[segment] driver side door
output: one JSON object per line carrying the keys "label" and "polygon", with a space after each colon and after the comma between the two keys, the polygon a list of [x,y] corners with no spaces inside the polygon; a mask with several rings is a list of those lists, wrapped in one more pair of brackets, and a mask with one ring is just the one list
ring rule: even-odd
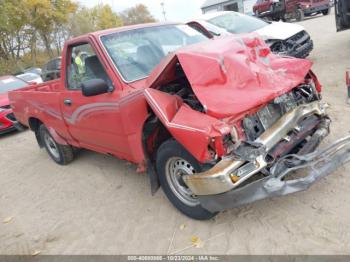
{"label": "driver side door", "polygon": [[[119,101],[121,94],[120,88],[112,86],[114,85],[107,73],[97,53],[89,42],[68,47],[67,51],[66,68],[66,89],[61,95],[61,103],[62,111],[65,122],[72,137],[77,140],[81,147],[104,153],[108,153],[116,155],[123,155],[127,150],[128,146],[123,131],[119,106]],[[81,89],[83,82],[94,79],[102,79],[115,91],[89,97],[84,96]]]}

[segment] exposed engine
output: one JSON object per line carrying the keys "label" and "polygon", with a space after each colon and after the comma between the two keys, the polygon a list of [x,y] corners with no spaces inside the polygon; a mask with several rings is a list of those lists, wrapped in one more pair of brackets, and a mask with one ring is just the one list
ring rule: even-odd
{"label": "exposed engine", "polygon": [[286,113],[293,109],[302,104],[306,104],[319,99],[318,95],[313,84],[303,84],[298,87],[294,89],[290,92],[274,99],[273,101],[253,115],[251,115],[243,119],[242,124],[244,131],[248,141],[254,141],[264,132],[270,127],[280,118]]}
{"label": "exposed engine", "polygon": [[177,63],[176,72],[177,79],[161,87],[160,90],[161,91],[174,95],[181,97],[184,102],[189,105],[192,109],[200,112],[204,112],[205,111],[202,105],[197,98],[194,93],[189,82],[188,81],[179,63],[178,65]]}

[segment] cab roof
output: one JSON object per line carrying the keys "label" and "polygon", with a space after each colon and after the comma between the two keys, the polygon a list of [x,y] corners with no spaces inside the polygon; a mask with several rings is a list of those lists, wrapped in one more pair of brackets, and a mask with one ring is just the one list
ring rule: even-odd
{"label": "cab roof", "polygon": [[161,26],[172,25],[181,24],[183,23],[169,22],[158,22],[154,23],[150,23],[133,25],[120,27],[103,30],[91,33],[88,34],[93,36],[98,37],[105,35],[107,35],[113,33],[129,31],[137,29],[154,27]]}
{"label": "cab roof", "polygon": [[157,22],[155,23],[149,23],[141,24],[112,28],[89,33],[73,38],[67,41],[68,44],[74,43],[78,42],[83,39],[86,39],[86,37],[91,36],[95,38],[99,38],[102,36],[111,34],[121,32],[129,31],[138,29],[154,27],[170,25],[175,25],[184,24],[186,23],[176,22]]}

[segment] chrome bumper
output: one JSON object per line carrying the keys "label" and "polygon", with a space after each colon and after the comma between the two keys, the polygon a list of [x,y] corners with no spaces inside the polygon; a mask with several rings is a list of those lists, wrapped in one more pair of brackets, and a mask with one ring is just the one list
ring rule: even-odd
{"label": "chrome bumper", "polygon": [[[266,154],[261,154],[252,161],[247,162],[246,160],[231,158],[222,160],[208,171],[189,176],[184,176],[184,181],[194,194],[200,196],[221,194],[236,188],[249,178],[256,174],[268,165],[266,161]],[[326,104],[325,104],[318,101],[299,106],[284,115],[254,142],[261,145],[266,153],[269,151],[282,140],[287,137],[288,133],[297,127],[300,121],[311,115],[326,116]]]}
{"label": "chrome bumper", "polygon": [[[222,194],[201,196],[198,197],[200,202],[203,207],[211,212],[216,212],[225,210],[248,204],[260,200],[272,197],[282,196],[295,193],[306,190],[313,184],[328,175],[334,172],[338,167],[342,166],[350,161],[350,137],[346,137],[335,142],[324,149],[320,150],[304,155],[289,155],[278,160],[271,170],[271,175],[255,181],[242,187]],[[296,178],[286,177],[290,174],[303,169],[302,177],[294,177]]]}

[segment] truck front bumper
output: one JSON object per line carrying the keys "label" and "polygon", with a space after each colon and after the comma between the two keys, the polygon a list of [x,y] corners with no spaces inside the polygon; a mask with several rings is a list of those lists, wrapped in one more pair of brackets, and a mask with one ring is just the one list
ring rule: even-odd
{"label": "truck front bumper", "polygon": [[[194,194],[197,195],[203,207],[212,212],[234,207],[261,199],[278,195],[284,195],[304,190],[318,179],[328,174],[329,168],[325,166],[322,168],[323,172],[315,171],[305,178],[292,181],[284,181],[285,177],[290,171],[319,164],[323,157],[323,151],[317,154],[313,152],[320,142],[328,135],[330,121],[327,117],[326,112],[326,105],[318,101],[303,105],[301,105],[282,116],[279,120],[261,135],[253,144],[259,145],[258,150],[252,151],[246,157],[250,159],[234,158],[224,159],[208,171],[184,177],[184,181]],[[269,153],[274,151],[281,142],[289,136],[291,132],[297,132],[305,135],[307,132],[300,129],[300,123],[311,116],[316,116],[321,121],[308,143],[303,146],[309,150],[304,150],[305,155],[287,155],[271,162]],[[333,167],[340,163],[342,164],[350,159],[350,153],[347,152],[343,158],[337,156],[331,159],[328,164]],[[350,137],[341,142],[337,142],[326,151],[332,153],[326,156],[332,156],[339,151],[339,144],[345,143],[346,144],[350,143]],[[259,176],[263,170],[266,177],[259,179]],[[266,173],[267,166],[269,171]],[[306,154],[310,152],[314,153]]]}
{"label": "truck front bumper", "polygon": [[[306,190],[314,183],[319,180],[332,173],[339,167],[350,161],[350,136],[339,140],[324,150],[322,150],[302,156],[295,155],[287,156],[291,158],[285,158],[278,164],[290,164],[294,161],[295,165],[284,169],[281,173],[274,174],[251,183],[243,187],[221,194],[206,196],[199,196],[200,204],[206,209],[212,212],[217,212],[236,207],[264,199],[273,197],[286,195]],[[291,172],[299,170],[309,168],[308,174],[304,177],[288,180],[288,176]]]}
{"label": "truck front bumper", "polygon": [[302,11],[304,11],[304,15],[312,15],[310,14],[321,12],[329,9],[330,7],[330,5],[328,4],[324,5],[315,7],[306,8]]}

